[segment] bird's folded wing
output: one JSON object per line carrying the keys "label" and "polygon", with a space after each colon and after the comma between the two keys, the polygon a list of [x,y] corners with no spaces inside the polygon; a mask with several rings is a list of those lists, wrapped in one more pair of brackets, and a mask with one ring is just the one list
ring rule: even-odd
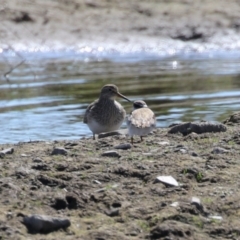
{"label": "bird's folded wing", "polygon": [[151,127],[155,127],[156,123],[156,119],[154,114],[150,109],[146,108],[142,108],[140,109],[134,110],[128,118],[129,124],[131,124],[138,128],[144,128]]}
{"label": "bird's folded wing", "polygon": [[95,103],[99,100],[96,100],[93,102],[88,106],[84,115],[83,121],[84,123],[88,123],[88,117],[94,107]]}

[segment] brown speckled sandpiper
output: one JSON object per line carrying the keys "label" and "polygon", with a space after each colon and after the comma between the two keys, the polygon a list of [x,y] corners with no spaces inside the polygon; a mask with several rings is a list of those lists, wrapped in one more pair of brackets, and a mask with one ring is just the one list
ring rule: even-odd
{"label": "brown speckled sandpiper", "polygon": [[155,115],[151,109],[149,108],[145,102],[141,100],[138,100],[133,102],[133,110],[127,119],[128,133],[131,138],[131,142],[133,145],[133,136],[136,135],[140,136],[142,142],[143,140],[143,136],[144,136],[151,132],[156,126],[156,120]]}
{"label": "brown speckled sandpiper", "polygon": [[118,96],[130,102],[132,102],[118,91],[118,87],[112,84],[108,84],[102,87],[99,99],[96,100],[88,106],[85,113],[83,122],[87,124],[93,134],[93,139],[95,139],[95,134],[106,132],[114,131],[119,129],[126,117],[126,113],[124,109],[120,103],[115,100],[116,96]]}

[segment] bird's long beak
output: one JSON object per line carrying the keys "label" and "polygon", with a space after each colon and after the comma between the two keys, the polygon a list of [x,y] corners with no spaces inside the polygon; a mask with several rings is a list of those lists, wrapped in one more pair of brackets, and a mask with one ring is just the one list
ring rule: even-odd
{"label": "bird's long beak", "polygon": [[120,93],[118,92],[116,92],[116,95],[130,102],[133,102],[130,100],[126,97]]}

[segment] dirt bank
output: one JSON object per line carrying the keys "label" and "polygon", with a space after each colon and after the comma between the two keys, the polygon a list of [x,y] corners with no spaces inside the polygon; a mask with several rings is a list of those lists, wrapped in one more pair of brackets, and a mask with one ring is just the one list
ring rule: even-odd
{"label": "dirt bank", "polygon": [[220,42],[221,37],[231,34],[239,35],[240,27],[240,22],[239,18],[240,6],[239,1],[218,1],[202,0],[194,1],[190,0],[180,1],[148,1],[144,0],[124,1],[106,1],[82,0],[64,1],[66,0],[52,1],[34,0],[30,1],[24,0],[4,0],[1,6],[1,12],[0,17],[1,23],[0,30],[1,36],[0,45],[22,44],[27,45],[38,44],[50,46],[54,46],[58,43],[73,46],[80,44],[102,43],[106,42],[121,43],[135,43],[140,42],[146,45],[153,41],[157,41],[160,39],[175,39],[183,41],[197,41],[206,42],[213,38],[217,38]]}
{"label": "dirt bank", "polygon": [[[229,119],[226,132],[198,134],[192,133],[186,136],[179,134],[167,134],[168,129],[158,129],[141,144],[136,138],[134,146],[128,145],[129,139],[123,135],[108,137],[94,141],[88,138],[71,142],[35,142],[21,143],[14,145],[1,145],[2,149],[10,148],[8,153],[1,153],[0,184],[1,205],[0,209],[1,221],[0,236],[4,239],[25,239],[34,237],[34,239],[140,239],[238,239],[240,233],[239,226],[239,183],[240,177],[239,156],[240,152],[239,123],[239,116],[237,115]],[[34,214],[46,215],[51,217],[68,219],[72,225],[66,229],[53,232],[46,235],[29,233],[22,222],[25,217]],[[172,176],[180,185],[172,186],[155,180],[159,176]]]}

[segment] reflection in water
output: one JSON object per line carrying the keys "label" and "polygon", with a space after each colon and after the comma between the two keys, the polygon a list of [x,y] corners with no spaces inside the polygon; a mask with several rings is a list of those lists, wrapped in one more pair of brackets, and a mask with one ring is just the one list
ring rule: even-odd
{"label": "reflection in water", "polygon": [[[2,77],[0,87],[1,138],[0,143],[14,142],[34,140],[77,139],[85,135],[92,135],[87,126],[82,123],[82,118],[87,105],[98,97],[101,87],[108,83],[116,84],[122,93],[132,100],[141,99],[145,100],[150,107],[157,115],[157,127],[165,127],[174,122],[198,120],[222,120],[230,113],[240,109],[240,94],[239,59],[216,59],[190,58],[186,59],[173,57],[169,58],[144,61],[110,61],[103,60],[99,61],[85,61],[77,57],[71,58],[52,58],[26,61],[9,75],[9,81]],[[3,58],[0,62],[0,70],[6,73],[9,69],[9,64]],[[133,105],[119,99],[129,113]],[[127,127],[124,122],[123,128]]]}

